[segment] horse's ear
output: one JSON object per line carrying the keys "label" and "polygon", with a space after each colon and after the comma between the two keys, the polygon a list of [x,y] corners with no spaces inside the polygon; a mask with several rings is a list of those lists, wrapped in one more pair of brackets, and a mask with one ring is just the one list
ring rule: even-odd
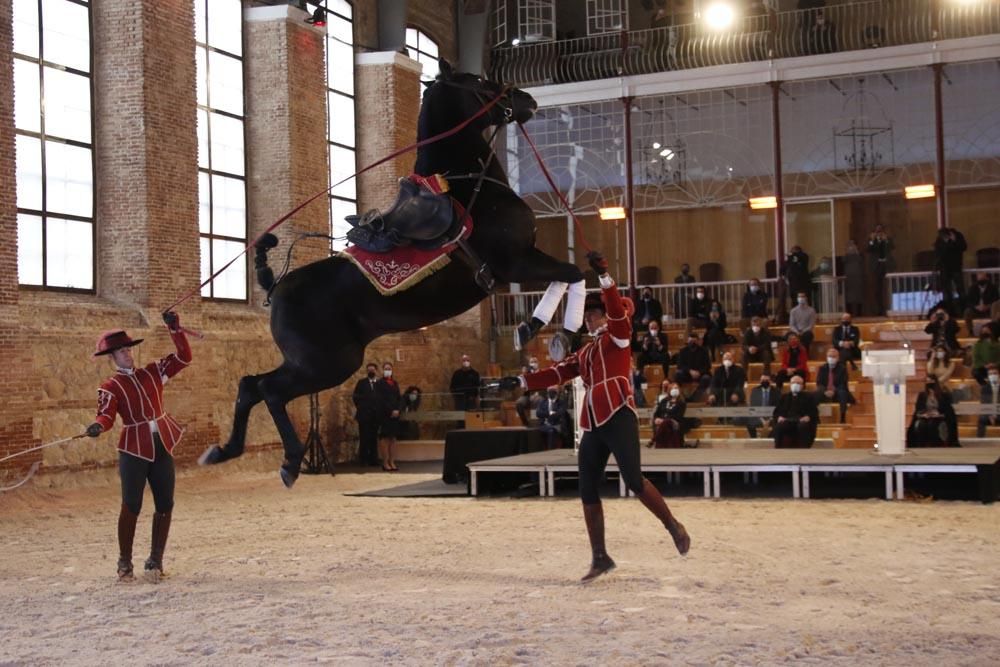
{"label": "horse's ear", "polygon": [[440,73],[443,78],[450,78],[454,75],[454,70],[451,64],[447,60],[443,58],[439,58],[438,64]]}

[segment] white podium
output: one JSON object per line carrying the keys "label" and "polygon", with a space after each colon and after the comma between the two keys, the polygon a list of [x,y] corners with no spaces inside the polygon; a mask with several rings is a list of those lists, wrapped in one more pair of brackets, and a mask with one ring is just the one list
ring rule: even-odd
{"label": "white podium", "polygon": [[914,353],[912,349],[887,350],[867,350],[863,351],[862,372],[864,376],[872,378],[874,389],[877,443],[877,453],[885,455],[902,455],[905,451],[906,413],[906,378],[915,374]]}

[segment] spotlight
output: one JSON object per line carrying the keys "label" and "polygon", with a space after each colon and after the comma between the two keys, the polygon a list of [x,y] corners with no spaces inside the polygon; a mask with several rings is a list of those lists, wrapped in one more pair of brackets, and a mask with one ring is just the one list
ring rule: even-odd
{"label": "spotlight", "polygon": [[321,27],[327,25],[326,16],[327,9],[319,5],[313,13],[311,17],[306,19],[305,21],[310,24]]}
{"label": "spotlight", "polygon": [[511,40],[511,46],[517,47],[521,42],[521,39],[518,37],[516,37]]}
{"label": "spotlight", "polygon": [[654,150],[662,148],[660,142],[653,142],[652,147]]}
{"label": "spotlight", "polygon": [[723,30],[730,27],[735,22],[735,11],[731,3],[719,1],[720,2],[714,2],[703,12],[703,17],[707,26],[714,30]]}

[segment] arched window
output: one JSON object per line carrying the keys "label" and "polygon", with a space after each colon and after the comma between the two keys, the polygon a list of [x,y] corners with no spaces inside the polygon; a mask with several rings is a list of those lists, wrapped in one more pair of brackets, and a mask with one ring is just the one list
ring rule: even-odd
{"label": "arched window", "polygon": [[[195,0],[195,17],[199,191],[199,220],[202,281],[242,253],[247,241],[247,207],[244,141],[244,92],[242,7],[240,0]],[[232,300],[247,300],[247,258],[241,257],[201,290],[203,297]]]}
{"label": "arched window", "polygon": [[425,33],[416,28],[408,27],[406,31],[406,43],[407,53],[410,58],[419,62],[423,67],[422,81],[430,81],[436,78],[439,72],[438,64],[439,52],[438,43]]}
{"label": "arched window", "polygon": [[13,31],[16,149],[16,193],[18,232],[18,281],[24,285],[92,291],[94,287],[94,180],[92,125],[90,5],[86,0],[13,0]]}

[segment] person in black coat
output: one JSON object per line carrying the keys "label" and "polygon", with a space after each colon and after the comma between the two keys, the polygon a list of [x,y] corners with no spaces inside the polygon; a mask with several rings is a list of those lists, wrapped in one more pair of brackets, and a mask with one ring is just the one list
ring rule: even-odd
{"label": "person in black coat", "polygon": [[695,290],[694,296],[689,299],[687,311],[688,315],[686,322],[686,333],[690,334],[694,327],[698,327],[707,328],[709,324],[709,315],[713,302],[707,295],[703,286],[697,286]]}
{"label": "person in black coat", "polygon": [[[954,228],[945,227],[938,230],[938,234],[934,244],[935,261],[938,274],[939,288],[942,294],[942,298],[947,308],[954,314],[960,313],[962,307],[961,302],[964,297],[964,282],[962,274],[963,264],[963,255],[967,248],[967,244],[964,235]],[[956,294],[958,298],[957,310],[955,302]]]}
{"label": "person in black coat", "polygon": [[[776,407],[781,397],[781,392],[771,381],[769,373],[761,374],[759,385],[750,391],[749,407]],[[773,418],[747,417],[743,423],[746,427],[750,438],[758,438],[757,428],[771,426]]]}
{"label": "person in black coat", "polygon": [[840,325],[835,328],[832,333],[832,342],[833,346],[840,354],[841,359],[846,363],[850,364],[852,368],[857,369],[856,361],[861,359],[860,338],[860,330],[852,324],[852,314],[844,312],[842,316]]}
{"label": "person in black coat", "polygon": [[788,285],[788,291],[794,307],[798,293],[811,294],[811,279],[808,266],[810,257],[797,245],[792,248],[791,253],[787,256],[786,261],[782,270]]}
{"label": "person in black coat", "polygon": [[653,436],[647,446],[658,448],[678,448],[684,446],[684,433],[687,431],[684,416],[686,409],[686,403],[677,384],[664,382],[666,389],[665,394],[661,396],[652,416]]}
{"label": "person in black coat", "polygon": [[700,397],[708,387],[711,381],[711,363],[707,351],[703,348],[697,335],[693,333],[688,336],[688,344],[678,352],[675,359],[676,370],[674,380],[677,384],[697,383],[697,387],[690,397],[696,401],[696,397]]}
{"label": "person in black coat", "polygon": [[768,319],[768,314],[767,307],[769,296],[761,287],[759,279],[753,277],[749,282],[748,288],[742,298],[741,317],[743,326],[747,326],[752,318],[757,317],[763,320]]}
{"label": "person in black coat", "polygon": [[548,448],[552,449],[573,441],[568,434],[569,415],[566,403],[560,396],[559,386],[552,386],[547,389],[546,397],[539,404],[536,411],[536,415],[539,420],[539,428],[546,435]]}
{"label": "person in black coat", "polygon": [[690,296],[692,288],[683,286],[696,282],[695,277],[690,274],[690,266],[686,263],[681,266],[681,273],[674,279],[674,283],[683,287],[675,289],[673,298],[674,318],[679,319],[686,316],[684,308],[686,301]]}
{"label": "person in black coat", "polygon": [[726,352],[723,356],[722,364],[713,373],[709,395],[707,400],[710,405],[735,406],[745,402],[745,392],[746,374],[744,369],[734,363],[732,352]]}
{"label": "person in black coat", "polygon": [[775,409],[773,421],[774,425],[772,431],[776,448],[810,448],[814,442],[819,418],[818,411],[814,398],[803,390],[804,382],[800,376],[793,376],[790,381],[790,393],[781,396]]}
{"label": "person in black coat", "polygon": [[377,365],[369,362],[366,367],[366,377],[359,379],[352,394],[352,399],[356,409],[355,417],[358,424],[359,434],[359,448],[358,459],[360,464],[366,466],[379,466],[377,449],[379,418],[376,390],[376,383]]}
{"label": "person in black coat", "polygon": [[836,402],[840,405],[840,423],[846,423],[847,405],[857,402],[849,390],[847,368],[840,360],[838,351],[831,347],[827,352],[827,363],[819,367],[816,378],[816,391],[815,395],[817,403]]}
{"label": "person in black coat", "polygon": [[966,307],[964,316],[969,336],[973,337],[977,334],[973,331],[973,320],[977,318],[990,318],[991,314],[992,304],[1000,298],[996,285],[991,281],[986,273],[981,272],[976,274],[976,280],[970,287],[966,296]]}
{"label": "person in black coat", "polygon": [[393,376],[393,365],[386,361],[383,365],[383,376],[376,384],[376,396],[379,424],[379,452],[382,462],[382,469],[388,471],[394,471],[399,470],[394,461],[396,440],[400,432],[400,412],[402,405],[400,388]]}
{"label": "person in black coat", "polygon": [[918,395],[910,425],[907,430],[906,439],[906,447],[920,447],[959,446],[957,420],[950,396],[935,382],[927,382],[924,391]]}
{"label": "person in black coat", "polygon": [[461,358],[461,367],[453,372],[449,387],[454,400],[455,410],[460,411],[473,410],[477,408],[479,403],[480,375],[471,365],[471,360],[468,354],[463,354]]}
{"label": "person in black coat", "polygon": [[727,338],[726,330],[727,322],[726,315],[719,301],[713,299],[710,306],[707,325],[704,337],[705,344],[709,351],[711,360],[714,362],[716,358],[718,349],[727,343]]}
{"label": "person in black coat", "polygon": [[948,350],[949,356],[955,356],[961,352],[961,347],[957,339],[959,328],[956,322],[950,316],[945,308],[941,307],[934,312],[929,323],[925,328],[924,332],[932,335],[931,348],[942,346]]}
{"label": "person in black coat", "polygon": [[743,347],[743,356],[742,361],[745,368],[751,363],[762,363],[764,372],[770,374],[772,364],[774,360],[774,355],[772,347],[772,338],[764,320],[760,318],[752,318],[749,328],[745,330],[742,343]]}
{"label": "person in black coat", "polygon": [[655,321],[659,325],[662,321],[663,311],[662,304],[654,297],[650,287],[646,287],[642,290],[640,299],[636,305],[636,310],[633,320],[633,325],[634,331],[638,332],[647,329],[650,323]]}

